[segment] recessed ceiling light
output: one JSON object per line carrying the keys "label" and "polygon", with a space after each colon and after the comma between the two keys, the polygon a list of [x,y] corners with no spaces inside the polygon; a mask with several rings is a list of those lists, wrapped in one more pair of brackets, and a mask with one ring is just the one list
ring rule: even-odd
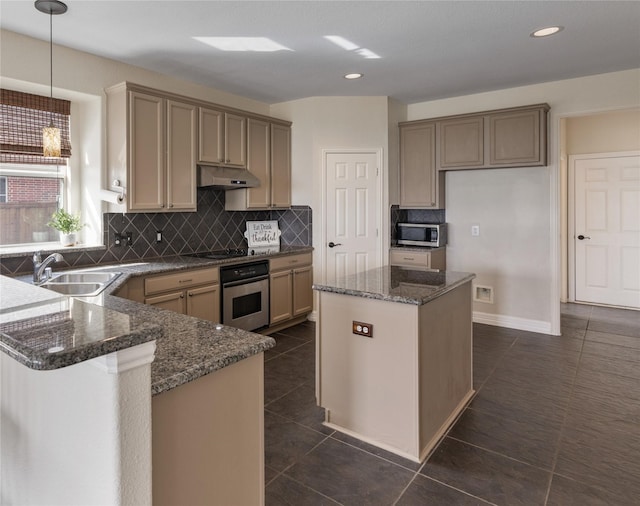
{"label": "recessed ceiling light", "polygon": [[547,27],[540,29],[539,29],[531,33],[530,36],[536,38],[549,36],[557,33],[563,30],[565,28],[561,26],[549,26],[551,27]]}
{"label": "recessed ceiling light", "polygon": [[363,77],[363,74],[359,73],[350,73],[343,76],[345,77],[343,78],[351,80],[356,79]]}
{"label": "recessed ceiling light", "polygon": [[234,51],[271,52],[285,50],[291,51],[291,49],[265,37],[193,37],[194,39],[209,45],[220,50],[227,51]]}

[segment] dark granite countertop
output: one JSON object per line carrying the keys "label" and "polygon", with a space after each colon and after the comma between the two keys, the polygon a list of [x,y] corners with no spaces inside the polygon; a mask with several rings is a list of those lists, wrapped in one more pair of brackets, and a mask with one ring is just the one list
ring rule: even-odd
{"label": "dark granite countertop", "polygon": [[[111,295],[132,277],[229,264],[247,263],[260,258],[270,258],[314,251],[312,247],[283,247],[279,253],[267,255],[218,260],[214,260],[179,256],[55,272],[119,271],[123,273],[100,294],[94,297],[79,297],[67,298],[49,290],[31,285],[29,276],[14,278],[0,276],[0,318],[1,323],[23,316],[34,324],[29,336],[18,333],[15,328],[7,327],[8,333],[0,328],[0,348],[21,363],[35,369],[52,369],[59,368],[156,339],[156,354],[151,366],[152,395],[159,394],[273,347],[276,343],[272,338],[142,304]],[[105,325],[104,332],[86,332],[84,327],[74,323],[74,329],[61,327],[55,336],[36,326],[35,322],[44,315],[61,312],[56,309],[62,307],[69,313],[68,306],[74,306],[74,315],[89,307],[104,316],[103,321],[113,322],[113,326]],[[61,336],[73,336],[63,350],[57,351]],[[76,334],[84,334],[83,339],[76,339]],[[14,297],[13,292],[20,292],[20,298]],[[129,323],[129,330],[125,331],[125,322]],[[108,332],[120,335],[107,337]]]}
{"label": "dark granite countertop", "polygon": [[329,285],[317,284],[313,285],[314,290],[407,304],[422,305],[475,278],[475,274],[460,272],[432,270],[413,270],[405,267],[385,266],[342,278]]}

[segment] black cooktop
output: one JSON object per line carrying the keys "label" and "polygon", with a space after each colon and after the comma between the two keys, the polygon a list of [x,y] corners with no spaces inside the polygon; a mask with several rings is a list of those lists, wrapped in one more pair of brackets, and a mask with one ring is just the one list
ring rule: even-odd
{"label": "black cooktop", "polygon": [[231,258],[248,256],[248,252],[246,249],[238,248],[228,249],[210,251],[206,252],[202,252],[190,254],[185,256],[200,258],[217,259],[217,260]]}

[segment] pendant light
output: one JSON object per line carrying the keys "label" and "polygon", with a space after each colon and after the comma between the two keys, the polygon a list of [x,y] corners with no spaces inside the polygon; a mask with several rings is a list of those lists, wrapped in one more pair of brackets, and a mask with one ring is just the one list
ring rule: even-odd
{"label": "pendant light", "polygon": [[[67,5],[59,0],[35,0],[35,8],[39,11],[49,15],[50,19],[50,99],[53,100],[53,84],[52,31],[52,19],[53,15],[64,14],[67,10]],[[43,157],[61,157],[61,148],[60,129],[55,127],[52,120],[50,111],[50,121],[48,127],[43,128]]]}

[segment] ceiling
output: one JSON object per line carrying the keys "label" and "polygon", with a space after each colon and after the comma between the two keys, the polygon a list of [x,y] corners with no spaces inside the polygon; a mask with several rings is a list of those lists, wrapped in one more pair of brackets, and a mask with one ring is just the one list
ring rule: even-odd
{"label": "ceiling", "polygon": [[[314,96],[389,96],[406,104],[640,67],[640,1],[329,1],[89,1],[67,0],[68,13],[53,18],[53,43],[59,44],[271,104]],[[49,40],[49,17],[35,10],[32,0],[0,0],[0,27],[43,40]],[[289,49],[275,52],[222,51],[193,38],[214,37],[266,37]],[[550,25],[563,25],[564,30],[553,36],[537,40],[529,36],[533,30]],[[329,35],[340,36],[354,44],[347,50],[324,38]],[[351,81],[342,76],[350,72],[362,72],[365,77]],[[362,49],[375,53],[380,58],[364,58]]]}

